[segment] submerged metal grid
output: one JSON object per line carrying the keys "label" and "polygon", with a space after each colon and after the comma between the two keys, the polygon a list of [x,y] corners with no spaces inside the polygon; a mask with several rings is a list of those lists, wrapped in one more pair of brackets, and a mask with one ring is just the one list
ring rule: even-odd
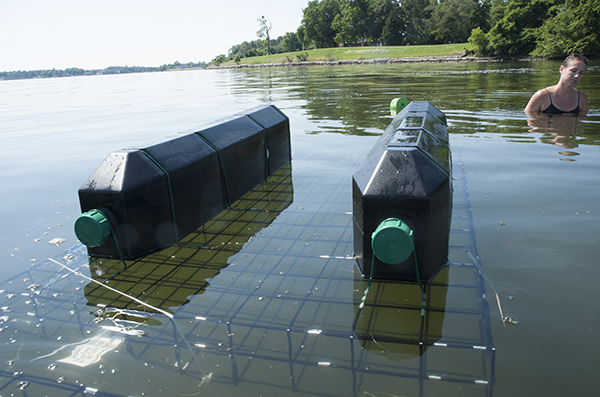
{"label": "submerged metal grid", "polygon": [[[361,279],[352,256],[351,174],[358,164],[355,158],[333,157],[302,158],[302,168],[292,173],[289,165],[172,248],[129,262],[123,271],[119,261],[99,260],[87,263],[84,246],[77,246],[55,259],[116,289],[173,314],[176,326],[166,316],[74,275],[52,262],[45,262],[0,285],[5,300],[2,339],[13,331],[7,343],[25,350],[35,339],[61,347],[60,340],[78,341],[96,333],[99,326],[110,326],[115,335],[122,335],[127,356],[122,365],[159,369],[173,383],[170,395],[177,395],[178,385],[198,385],[202,374],[185,344],[189,342],[205,373],[213,372],[212,381],[200,387],[203,395],[220,395],[240,392],[267,395],[297,394],[331,396],[391,394],[414,395],[493,395],[495,354],[490,329],[490,314],[482,276],[467,252],[477,255],[463,164],[455,164],[454,185],[454,205],[450,247],[450,263],[428,284],[425,316],[421,316],[420,288],[414,283],[373,281],[364,309],[358,307],[368,280]],[[23,395],[37,395],[36,388],[60,390],[61,395],[114,395],[109,383],[98,383],[98,371],[77,368],[78,382],[59,382],[47,376],[30,376],[20,371],[0,373],[0,390],[18,391],[19,382],[29,382],[22,389]],[[25,366],[48,365],[43,358]],[[147,376],[138,368],[136,377]],[[176,327],[183,330],[184,342]],[[9,366],[20,368],[19,361]],[[54,356],[69,354],[67,350]]]}

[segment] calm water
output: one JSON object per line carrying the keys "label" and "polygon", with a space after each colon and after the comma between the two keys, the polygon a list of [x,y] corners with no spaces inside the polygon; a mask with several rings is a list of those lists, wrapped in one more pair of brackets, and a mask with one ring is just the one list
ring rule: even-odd
{"label": "calm water", "polygon": [[[214,395],[249,396],[313,395],[334,396],[437,396],[596,395],[600,325],[600,268],[600,179],[600,74],[597,67],[590,68],[579,88],[588,93],[591,109],[586,120],[569,117],[530,120],[521,112],[532,92],[558,80],[558,62],[521,62],[517,63],[392,65],[201,71],[0,82],[0,143],[1,221],[0,342],[4,346],[0,368],[0,395],[33,396],[105,395],[109,396]],[[118,261],[89,262],[71,227],[79,212],[77,189],[110,152],[167,140],[202,124],[265,103],[275,104],[291,118],[293,162],[236,207],[225,211],[181,245],[132,263],[106,284],[174,315],[174,321],[82,277],[103,279],[121,269]],[[429,286],[425,333],[420,331],[418,287],[410,284],[374,283],[364,311],[357,310],[366,284],[357,274],[352,255],[351,177],[390,120],[389,101],[397,96],[430,101],[448,116],[455,180],[455,202],[449,266]],[[504,315],[515,321],[503,325],[492,288],[483,281],[469,253],[475,254],[499,295]],[[80,270],[77,276],[48,258]]]}

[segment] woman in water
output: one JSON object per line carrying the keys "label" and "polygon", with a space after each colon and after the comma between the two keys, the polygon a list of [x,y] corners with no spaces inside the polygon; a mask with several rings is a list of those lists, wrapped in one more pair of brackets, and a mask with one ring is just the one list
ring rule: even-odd
{"label": "woman in water", "polygon": [[558,84],[537,91],[531,98],[524,111],[529,114],[539,113],[556,114],[575,113],[575,114],[588,112],[588,99],[585,93],[574,88],[580,81],[587,68],[588,59],[581,55],[573,53],[566,58],[560,67],[560,79]]}

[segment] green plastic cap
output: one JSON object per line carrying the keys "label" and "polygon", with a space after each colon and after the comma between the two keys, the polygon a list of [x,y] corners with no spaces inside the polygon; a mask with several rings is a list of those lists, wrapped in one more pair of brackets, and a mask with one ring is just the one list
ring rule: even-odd
{"label": "green plastic cap", "polygon": [[398,98],[395,98],[391,101],[390,106],[391,115],[394,116],[398,114],[401,110],[409,104],[409,102],[406,98],[402,97]]}
{"label": "green plastic cap", "polygon": [[95,247],[103,244],[108,238],[110,236],[111,230],[109,221],[105,215],[99,210],[93,209],[80,215],[75,222],[74,227],[76,236],[82,243],[88,247]]}
{"label": "green plastic cap", "polygon": [[371,244],[374,253],[378,259],[385,263],[395,265],[403,262],[407,260],[414,250],[413,231],[404,221],[394,218],[390,218],[380,223],[372,235],[372,240]]}

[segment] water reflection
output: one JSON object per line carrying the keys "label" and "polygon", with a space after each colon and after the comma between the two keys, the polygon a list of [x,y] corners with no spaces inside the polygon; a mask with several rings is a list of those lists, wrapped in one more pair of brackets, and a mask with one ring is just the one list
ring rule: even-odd
{"label": "water reflection", "polygon": [[438,273],[425,287],[426,291],[425,311],[421,316],[421,288],[415,283],[373,282],[367,303],[363,309],[359,309],[360,299],[355,299],[355,307],[356,317],[353,329],[358,337],[363,348],[374,354],[383,356],[394,361],[404,361],[422,355],[435,343],[441,339],[446,307],[446,299],[448,292],[449,267],[445,266]]}
{"label": "water reflection", "polygon": [[[579,146],[578,139],[583,138],[585,124],[584,121],[586,119],[585,115],[564,114],[560,115],[556,114],[545,114],[541,113],[539,114],[531,115],[527,123],[530,128],[529,132],[540,133],[545,135],[540,139],[544,143],[552,144],[567,149],[572,149]],[[558,153],[565,156],[578,156],[578,152],[567,150]],[[564,161],[575,161],[572,159],[560,159]]]}
{"label": "water reflection", "polygon": [[[179,243],[159,252],[131,261],[126,261],[127,266],[123,269],[123,264],[117,260],[98,258],[92,258],[90,262],[90,271],[93,279],[100,282],[106,282],[112,288],[142,300],[152,306],[162,309],[166,309],[181,306],[189,302],[188,297],[203,293],[210,284],[210,280],[229,264],[229,258],[241,251],[242,247],[263,229],[271,224],[293,201],[293,188],[290,163],[276,172],[265,181],[216,216],[182,239]],[[90,306],[110,307],[112,311],[118,309],[148,310],[126,297],[92,282],[86,285],[84,292]],[[112,315],[107,315],[105,310],[101,310],[94,314],[100,320],[109,319],[114,322],[123,316],[123,312],[119,310]],[[146,318],[128,316],[128,321],[147,320]]]}
{"label": "water reflection", "polygon": [[[431,102],[451,118],[450,124],[457,122],[464,123],[468,133],[506,133],[507,129],[518,130],[524,118],[522,111],[532,92],[539,86],[554,80],[558,62],[515,62],[424,64],[405,65],[401,64],[352,66],[299,67],[234,70],[230,72],[231,81],[226,81],[233,96],[242,100],[257,96],[266,102],[284,102],[291,107],[302,108],[307,119],[315,123],[314,129],[306,132],[310,134],[330,132],[348,135],[379,135],[390,122],[389,109],[390,100],[397,97],[405,97],[409,101],[426,100]],[[589,139],[584,144],[598,145],[600,141]],[[595,84],[590,76],[585,82],[586,86]],[[450,133],[461,133],[460,128],[454,128]],[[587,87],[582,87],[585,91],[594,92]]]}

